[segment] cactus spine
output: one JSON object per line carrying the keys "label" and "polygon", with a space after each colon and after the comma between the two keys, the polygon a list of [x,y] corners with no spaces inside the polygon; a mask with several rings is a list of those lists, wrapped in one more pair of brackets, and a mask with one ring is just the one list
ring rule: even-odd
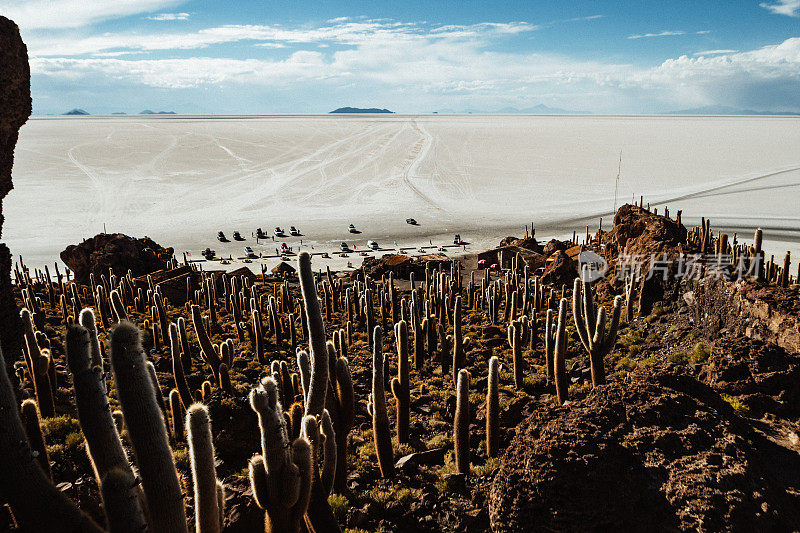
{"label": "cactus spine", "polygon": [[458,473],[466,475],[469,473],[470,463],[469,427],[470,421],[469,388],[469,374],[467,370],[463,369],[458,372],[456,409],[454,421],[454,436],[456,465]]}
{"label": "cactus spine", "polygon": [[198,403],[190,406],[186,415],[187,436],[194,489],[194,501],[196,533],[218,533],[221,529],[219,505],[217,497],[217,483],[210,417],[206,406]]}
{"label": "cactus spine", "polygon": [[122,321],[111,332],[111,360],[118,396],[124,415],[129,437],[135,452],[147,503],[150,529],[155,533],[178,533],[187,531],[184,502],[177,476],[173,456],[169,446],[168,434],[156,395],[156,391],[146,365],[138,328],[127,321]]}
{"label": "cactus spine", "polygon": [[602,306],[596,310],[590,284],[582,282],[579,278],[575,278],[573,293],[573,316],[577,331],[584,347],[589,354],[593,386],[605,384],[605,373],[603,359],[613,348],[616,340],[622,304],[622,296],[617,296],[614,300],[612,318],[607,332],[606,329],[606,308]]}
{"label": "cactus spine", "polygon": [[371,410],[373,429],[373,437],[381,474],[385,478],[393,477],[394,473],[393,453],[390,428],[385,397],[384,380],[384,363],[382,330],[380,326],[376,326],[374,330],[372,387],[371,400]]}
{"label": "cactus spine", "polygon": [[499,359],[495,356],[491,356],[489,363],[486,407],[486,441],[487,457],[492,458],[499,456],[499,413],[500,409],[499,402]]}

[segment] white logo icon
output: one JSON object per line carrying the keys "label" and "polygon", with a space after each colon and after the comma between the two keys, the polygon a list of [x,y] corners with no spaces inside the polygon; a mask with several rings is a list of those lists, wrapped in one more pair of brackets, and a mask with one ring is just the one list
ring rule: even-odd
{"label": "white logo icon", "polygon": [[591,250],[581,251],[578,258],[579,276],[583,282],[591,283],[603,277],[606,273],[608,269],[607,261],[601,256]]}

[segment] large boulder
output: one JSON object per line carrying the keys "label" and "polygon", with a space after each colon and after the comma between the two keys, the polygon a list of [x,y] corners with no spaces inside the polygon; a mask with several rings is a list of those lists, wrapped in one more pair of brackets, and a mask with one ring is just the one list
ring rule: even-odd
{"label": "large boulder", "polygon": [[431,254],[415,257],[398,254],[387,254],[378,258],[370,256],[364,258],[362,265],[363,274],[373,279],[379,279],[384,275],[391,273],[398,279],[409,279],[411,273],[414,273],[417,280],[424,279],[426,265],[429,264],[431,269],[436,269],[440,264],[449,268],[451,261],[448,257],[442,254]]}
{"label": "large boulder", "polygon": [[612,231],[603,237],[605,242],[612,243],[618,252],[649,257],[653,254],[660,257],[664,252],[671,256],[677,253],[679,245],[686,242],[687,230],[683,225],[670,218],[655,214],[636,205],[626,204],[619,208],[614,218],[614,225]]}
{"label": "large boulder", "polygon": [[708,387],[672,367],[662,371],[645,370],[632,373],[626,379],[595,388],[585,399],[565,405],[544,407],[533,413],[519,428],[494,479],[490,494],[490,520],[495,532],[605,530],[630,531],[793,531],[799,527],[800,454],[767,438]]}
{"label": "large boulder", "polygon": [[[30,77],[27,49],[20,36],[19,30],[14,22],[0,15],[0,63],[2,70],[0,77],[0,238],[2,234],[3,215],[2,200],[13,188],[11,175],[12,171],[14,151],[20,127],[26,122],[31,112]],[[18,309],[12,294],[10,273],[12,261],[10,252],[5,244],[0,244],[0,345],[9,364],[18,358],[21,350],[21,323]]]}
{"label": "large boulder", "polygon": [[557,250],[551,257],[548,262],[542,277],[542,282],[559,286],[567,284],[571,285],[578,274],[577,264],[564,250]]}
{"label": "large boulder", "polygon": [[60,258],[72,271],[77,282],[87,284],[92,273],[99,282],[101,275],[108,275],[109,269],[119,276],[126,275],[129,269],[134,277],[151,273],[165,268],[167,263],[172,257],[174,252],[173,248],[164,248],[146,236],[140,239],[117,233],[118,234],[100,234],[88,239],[77,245],[70,245],[60,254]]}

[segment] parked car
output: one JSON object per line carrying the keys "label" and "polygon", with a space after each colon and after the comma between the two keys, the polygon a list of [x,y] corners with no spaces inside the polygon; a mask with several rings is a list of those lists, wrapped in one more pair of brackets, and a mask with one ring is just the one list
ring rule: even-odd
{"label": "parked car", "polygon": [[250,246],[246,246],[244,247],[245,253],[247,258],[252,259],[256,258],[258,257]]}
{"label": "parked car", "polygon": [[367,246],[373,250],[378,250],[379,248],[378,242],[371,240],[366,243],[369,245]]}

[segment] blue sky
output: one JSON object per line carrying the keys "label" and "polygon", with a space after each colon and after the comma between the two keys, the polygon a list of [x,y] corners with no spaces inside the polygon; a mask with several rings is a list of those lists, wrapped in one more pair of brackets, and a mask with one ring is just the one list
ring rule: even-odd
{"label": "blue sky", "polygon": [[16,21],[30,50],[35,114],[61,113],[77,106],[92,113],[139,112],[145,108],[190,113],[322,113],[341,106],[382,107],[408,113],[454,110],[491,111],[508,107],[527,108],[538,104],[599,113],[650,113],[713,105],[773,111],[800,111],[800,0],[568,2],[436,1],[336,1],[316,2],[137,0],[3,0],[0,13]]}

